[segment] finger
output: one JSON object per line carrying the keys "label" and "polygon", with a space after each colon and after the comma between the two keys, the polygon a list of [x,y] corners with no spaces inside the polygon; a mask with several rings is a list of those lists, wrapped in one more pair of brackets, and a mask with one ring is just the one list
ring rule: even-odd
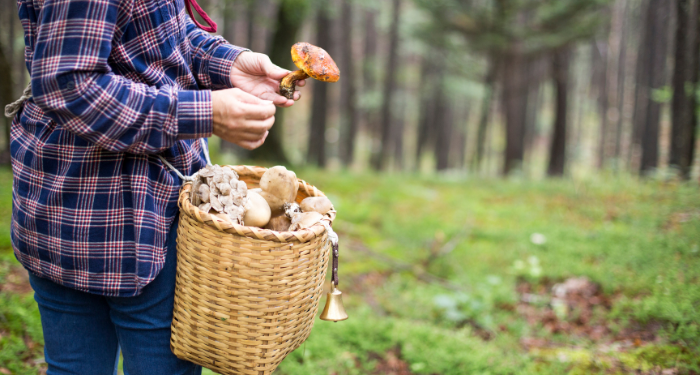
{"label": "finger", "polygon": [[278,81],[282,79],[292,71],[282,68],[276,65],[271,62],[268,56],[264,55],[264,57],[262,62],[264,71],[268,77]]}
{"label": "finger", "polygon": [[235,98],[242,102],[250,104],[268,104],[268,100],[260,98],[259,97],[244,91],[240,89],[236,88],[231,90]]}
{"label": "finger", "polygon": [[240,128],[241,132],[243,133],[261,136],[273,126],[275,120],[274,116],[270,118],[265,120],[248,120],[243,123]]}
{"label": "finger", "polygon": [[305,80],[300,80],[296,82],[296,86],[302,87],[305,86],[306,82]]}
{"label": "finger", "polygon": [[266,92],[260,95],[261,99],[271,100],[273,104],[278,105],[278,106],[283,105],[287,102],[287,98],[284,97],[278,94],[271,92]]}
{"label": "finger", "polygon": [[265,120],[275,115],[276,109],[275,105],[270,101],[265,101],[264,104],[250,104],[242,102],[238,102],[238,108],[241,112],[243,116],[246,120]]}
{"label": "finger", "polygon": [[263,144],[267,137],[267,135],[270,133],[266,133],[262,138],[256,141],[245,141],[237,142],[240,146],[246,149],[251,150],[252,150],[259,147]]}
{"label": "finger", "polygon": [[238,141],[254,142],[260,140],[264,135],[267,131],[258,134],[248,133],[240,133],[236,134],[233,138],[235,138],[237,142]]}
{"label": "finger", "polygon": [[299,91],[295,91],[293,96],[293,100],[296,101],[298,101],[301,97],[301,92]]}

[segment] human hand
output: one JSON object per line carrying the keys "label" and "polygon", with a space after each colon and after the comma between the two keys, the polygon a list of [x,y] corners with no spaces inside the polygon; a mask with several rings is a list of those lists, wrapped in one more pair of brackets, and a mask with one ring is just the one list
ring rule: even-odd
{"label": "human hand", "polygon": [[275,120],[274,115],[277,109],[271,101],[261,99],[245,92],[238,88],[212,91],[213,123],[213,134],[227,141],[238,145],[249,150],[255,149],[263,144]]}
{"label": "human hand", "polygon": [[[232,67],[231,74],[231,81],[235,87],[264,100],[270,100],[276,105],[283,107],[288,107],[294,104],[295,100],[299,100],[301,95],[298,90],[294,94],[294,100],[290,100],[279,94],[279,86],[280,82],[290,71],[279,67],[272,63],[267,55],[248,51],[239,54]],[[305,81],[301,80],[296,83],[297,87],[305,85]]]}

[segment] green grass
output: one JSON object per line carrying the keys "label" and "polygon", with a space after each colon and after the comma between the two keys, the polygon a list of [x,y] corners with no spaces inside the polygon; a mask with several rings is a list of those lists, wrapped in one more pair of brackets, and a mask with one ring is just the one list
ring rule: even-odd
{"label": "green grass", "polygon": [[[296,173],[328,194],[339,213],[335,227],[341,238],[340,286],[351,319],[336,324],[317,320],[308,341],[285,359],[278,371],[282,375],[321,374],[369,374],[390,351],[397,352],[414,374],[557,374],[620,373],[674,369],[681,373],[700,373],[700,244],[700,191],[696,183],[641,181],[630,177],[600,177],[574,180],[470,179],[448,176],[382,175],[302,170]],[[600,285],[613,307],[595,311],[597,322],[607,325],[612,333],[598,340],[586,336],[549,332],[543,324],[529,322],[516,309],[520,297],[515,287],[523,281],[546,292],[553,283],[583,275]],[[0,175],[4,187],[0,202],[0,244],[9,245],[9,173]],[[654,327],[655,341],[643,341],[639,346],[619,344],[614,335],[634,327]],[[4,296],[2,311],[36,311],[30,298]],[[11,336],[21,337],[36,329],[36,315],[28,314]],[[433,249],[439,248],[456,236],[460,239],[452,251],[425,265]],[[547,346],[528,350],[522,344],[522,338],[546,339]],[[441,277],[452,287],[415,278],[422,271]],[[538,245],[531,241],[532,233],[543,234],[547,242]],[[389,262],[368,254],[365,249],[393,260]],[[375,282],[361,282],[362,276],[375,275]],[[407,263],[414,266],[397,270],[397,263]],[[0,368],[16,362],[4,362],[0,356]],[[8,330],[0,317],[0,330]],[[0,345],[0,352],[11,346]]]}

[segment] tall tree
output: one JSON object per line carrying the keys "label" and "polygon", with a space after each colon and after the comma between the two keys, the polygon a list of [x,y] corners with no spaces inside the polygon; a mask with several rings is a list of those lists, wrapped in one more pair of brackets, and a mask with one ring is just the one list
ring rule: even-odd
{"label": "tall tree", "polygon": [[[691,70],[690,80],[692,85],[695,89],[693,92],[693,98],[691,103],[693,110],[691,110],[691,121],[692,127],[690,130],[690,141],[687,150],[686,149],[687,154],[686,158],[689,162],[689,166],[692,166],[695,155],[696,142],[698,123],[698,112],[697,110],[700,98],[698,96],[697,91],[700,86],[699,77],[700,79],[700,1],[695,1],[693,11],[695,15],[691,18],[691,22],[694,22],[695,36],[690,51],[695,60],[695,68]],[[690,168],[688,168],[688,173],[690,172]]]}
{"label": "tall tree", "polygon": [[[328,89],[328,85],[320,82],[314,82],[312,90],[313,100],[307,154],[307,161],[319,167],[325,167],[326,161],[325,135],[327,126]],[[316,44],[322,48],[328,48],[331,42],[330,34],[331,22],[325,9],[321,8],[317,11],[316,24]]]}
{"label": "tall tree", "polygon": [[640,13],[642,19],[639,30],[641,36],[638,43],[635,73],[634,105],[632,123],[632,132],[630,142],[630,151],[628,154],[628,164],[632,165],[636,161],[634,157],[641,146],[642,133],[645,127],[647,112],[647,103],[650,99],[650,75],[651,77],[650,46],[647,40],[651,39],[649,26],[651,21],[649,8],[652,6],[652,0],[647,0],[642,3],[642,9]]}
{"label": "tall tree", "polygon": [[549,163],[547,173],[550,176],[563,176],[565,170],[566,160],[567,126],[568,102],[569,70],[570,50],[568,46],[563,46],[554,52],[552,58],[552,73],[555,84],[556,95],[555,104],[555,118],[553,135],[551,139],[550,154]]}
{"label": "tall tree", "polygon": [[392,19],[389,34],[389,43],[387,60],[385,68],[385,79],[382,96],[383,100],[381,111],[381,121],[380,125],[381,131],[381,143],[380,150],[372,156],[372,167],[376,170],[384,169],[386,160],[390,154],[391,147],[390,140],[392,119],[391,121],[392,112],[391,108],[396,87],[396,75],[395,73],[398,61],[399,27],[401,4],[401,0],[392,0]]}
{"label": "tall tree", "polygon": [[[222,2],[224,6],[223,13],[224,19],[222,36],[231,44],[235,44],[236,30],[236,25],[238,20],[237,13],[240,7],[237,0],[226,0]],[[220,145],[221,150],[227,152],[235,152],[240,156],[248,157],[249,151],[236,146],[232,143],[222,139]]]}
{"label": "tall tree", "polygon": [[696,69],[696,64],[697,57],[693,52],[695,45],[697,18],[697,14],[693,7],[697,8],[697,1],[683,0],[677,0],[677,17],[675,37],[675,65],[672,80],[673,88],[672,111],[672,124],[670,154],[669,164],[678,168],[682,178],[689,178],[690,167],[693,161],[689,159],[689,150],[695,139],[692,111],[695,112],[695,83],[692,76],[692,70]]}
{"label": "tall tree", "polygon": [[452,123],[453,119],[453,110],[450,101],[445,92],[445,85],[442,80],[437,83],[436,108],[434,120],[435,141],[434,150],[436,163],[435,168],[439,171],[449,169],[449,160],[451,148]]}
{"label": "tall tree", "polygon": [[6,141],[5,143],[6,147],[0,152],[0,163],[4,164],[9,163],[9,141],[10,127],[12,119],[4,117],[4,109],[5,105],[11,103],[16,99],[13,94],[13,83],[14,81],[12,73],[12,56],[6,52],[10,49],[0,41],[0,106],[3,110],[1,115],[3,126],[4,124],[3,131]]}
{"label": "tall tree", "polygon": [[[433,136],[433,132],[431,132],[431,126],[434,122],[436,109],[437,85],[435,77],[440,77],[442,74],[442,66],[441,61],[437,61],[429,56],[424,56],[421,63],[420,84],[421,90],[419,91],[420,95],[418,131],[416,143],[415,165],[419,168],[422,155],[428,145],[432,142]],[[425,54],[432,55],[433,51]]]}
{"label": "tall tree", "polygon": [[609,103],[609,88],[606,73],[609,69],[608,55],[609,49],[607,40],[600,40],[594,39],[591,48],[591,80],[592,90],[596,93],[599,127],[598,150],[597,167],[600,169],[604,167],[607,154],[608,135],[609,131],[607,115],[607,111]]}
{"label": "tall tree", "polygon": [[506,142],[503,168],[502,172],[505,176],[512,171],[521,168],[524,157],[524,136],[525,122],[527,110],[527,65],[526,61],[527,57],[521,51],[522,46],[515,44],[510,51],[504,54],[502,80],[502,88],[503,106],[505,111],[506,125]]}
{"label": "tall tree", "polygon": [[[648,91],[661,89],[665,84],[667,51],[671,8],[672,0],[650,0],[647,12],[648,31],[645,35],[645,41],[648,45],[650,72]],[[649,95],[646,102],[646,114],[641,140],[642,152],[640,166],[640,173],[645,174],[656,168],[658,164],[659,148],[659,127],[661,107],[661,103],[656,100]]]}
{"label": "tall tree", "polygon": [[[375,72],[377,49],[377,37],[376,12],[373,8],[365,11],[364,22],[364,27],[365,32],[364,39],[364,47],[362,63],[363,85],[362,90],[366,95],[375,89],[375,84],[376,78],[374,72]],[[374,122],[372,118],[374,116],[374,112],[372,108],[365,108],[363,112],[363,117],[365,125],[370,132],[374,132]]]}
{"label": "tall tree", "polygon": [[626,85],[626,80],[628,60],[627,46],[629,42],[628,40],[630,11],[630,5],[632,2],[628,0],[622,0],[623,4],[620,15],[621,20],[619,42],[619,51],[617,73],[617,120],[615,126],[614,147],[614,151],[613,155],[616,161],[616,169],[620,169],[622,165],[622,144],[623,122],[625,117]]}
{"label": "tall tree", "polygon": [[341,128],[343,131],[341,153],[341,159],[344,165],[349,166],[353,161],[354,157],[355,141],[357,134],[359,116],[356,101],[356,81],[354,69],[354,62],[356,58],[353,54],[353,15],[354,11],[351,0],[343,0],[342,9],[342,17],[340,17],[341,29],[341,66],[340,68],[343,73],[343,77],[341,89],[341,119],[342,123]]}
{"label": "tall tree", "polygon": [[496,75],[498,67],[498,61],[495,54],[492,54],[487,61],[487,72],[484,78],[484,93],[482,97],[481,110],[477,132],[475,154],[473,161],[473,166],[475,170],[480,170],[482,159],[483,159],[486,139],[486,133],[490,117],[493,93],[494,93],[496,80]]}
{"label": "tall tree", "polygon": [[[307,14],[309,7],[309,0],[280,0],[277,15],[276,28],[272,38],[272,42],[269,54],[271,61],[293,69],[293,64],[290,57],[290,48],[296,41],[297,34]],[[283,132],[282,126],[285,112],[284,108],[278,108],[276,115],[276,120],[274,126],[272,127],[264,144],[251,152],[251,158],[266,161],[282,164],[290,164],[283,150],[282,138]]]}

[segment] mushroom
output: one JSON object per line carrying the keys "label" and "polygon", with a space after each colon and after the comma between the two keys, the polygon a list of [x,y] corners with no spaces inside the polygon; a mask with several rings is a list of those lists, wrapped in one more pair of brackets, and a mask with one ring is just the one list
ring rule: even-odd
{"label": "mushroom", "polygon": [[293,215],[291,220],[291,224],[288,230],[290,231],[294,231],[308,228],[321,221],[323,215],[317,212],[312,211],[308,212],[297,213]]}
{"label": "mushroom", "polygon": [[266,200],[259,194],[250,190],[248,193],[248,203],[246,206],[246,211],[243,222],[247,226],[264,227],[270,221],[271,215],[271,210]]}
{"label": "mushroom", "polygon": [[276,166],[267,170],[260,179],[260,187],[263,191],[259,194],[267,201],[274,217],[283,209],[283,204],[294,202],[298,191],[298,182],[295,173],[287,170],[284,166]]}
{"label": "mushroom", "polygon": [[222,167],[218,165],[213,165],[206,167],[199,171],[193,185],[194,190],[191,197],[193,204],[197,205],[200,210],[214,214],[221,218],[225,216],[233,223],[242,224],[248,202],[247,193],[247,189],[245,182],[238,180],[238,175],[234,170],[229,167]]}
{"label": "mushroom", "polygon": [[304,42],[298,42],[292,46],[291,52],[292,58],[296,66],[301,69],[289,74],[283,78],[280,84],[280,94],[289,99],[293,99],[295,89],[296,81],[310,77],[325,82],[337,82],[339,79],[339,69],[329,54],[323,49]]}
{"label": "mushroom", "polygon": [[264,227],[264,229],[270,229],[276,231],[287,231],[291,224],[291,219],[287,217],[284,213],[280,214],[272,217],[271,218],[268,223]]}
{"label": "mushroom", "polygon": [[331,201],[327,197],[323,196],[316,197],[308,197],[303,200],[300,205],[302,212],[317,212],[323,215],[327,213],[333,207]]}

